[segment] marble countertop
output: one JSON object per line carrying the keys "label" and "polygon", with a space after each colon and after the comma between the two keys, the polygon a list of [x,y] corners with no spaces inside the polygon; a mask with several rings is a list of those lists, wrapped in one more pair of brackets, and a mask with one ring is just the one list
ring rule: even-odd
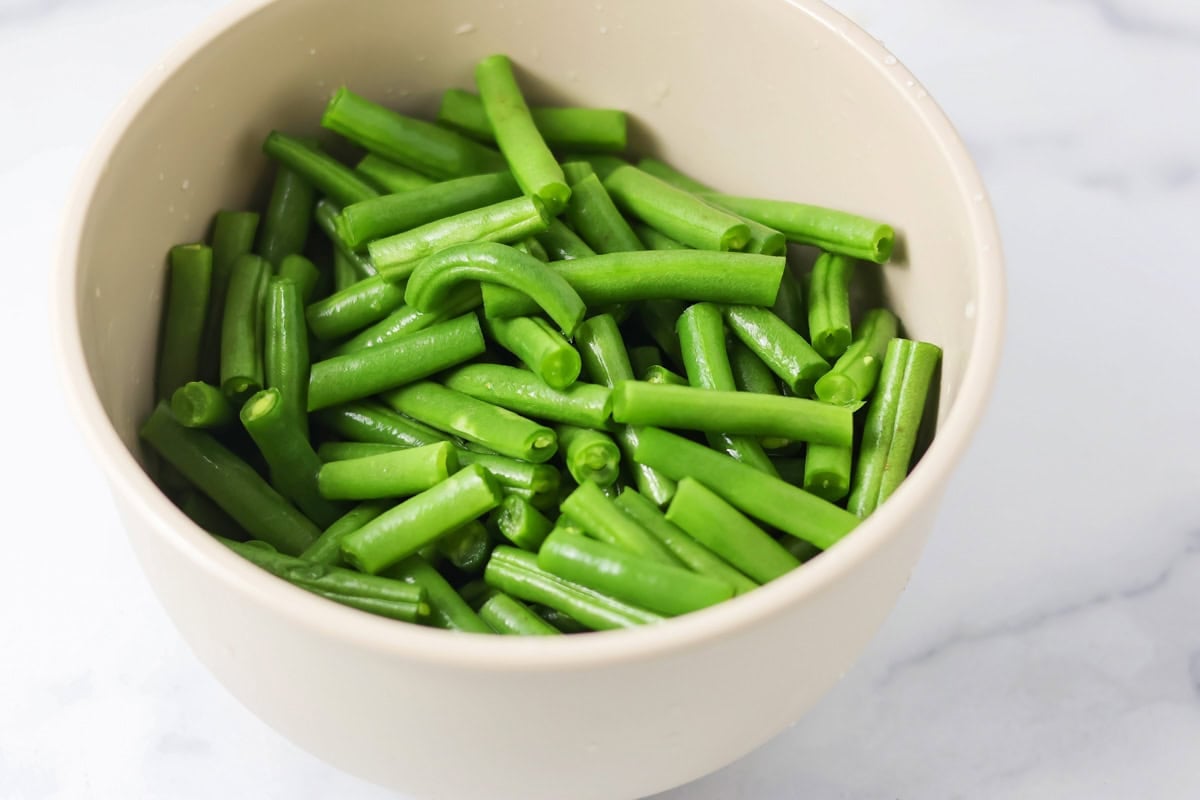
{"label": "marble countertop", "polygon": [[[1005,239],[1011,296],[1007,350],[990,414],[949,490],[933,537],[899,605],[863,658],[831,693],[793,728],[741,761],[661,798],[818,798],[930,800],[957,798],[1196,798],[1200,791],[1200,459],[1196,458],[1200,361],[1190,325],[1200,307],[1200,5],[1179,0],[1014,0],[1007,2],[839,0],[833,4],[878,36],[915,72],[960,128],[986,177]],[[333,769],[293,747],[240,707],[193,658],[152,597],[132,558],[101,477],[59,400],[46,332],[46,283],[60,210],[77,165],[113,105],[165,48],[219,4],[216,0],[0,0],[0,81],[6,106],[0,133],[0,223],[7,300],[0,321],[7,380],[0,402],[11,424],[5,438],[7,519],[0,596],[0,798],[336,798],[359,800],[394,796]]]}

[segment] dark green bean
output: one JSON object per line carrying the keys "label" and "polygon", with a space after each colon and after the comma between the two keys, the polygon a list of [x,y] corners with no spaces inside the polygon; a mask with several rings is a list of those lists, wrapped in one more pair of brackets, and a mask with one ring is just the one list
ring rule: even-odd
{"label": "dark green bean", "polygon": [[424,589],[431,610],[426,623],[439,628],[491,635],[494,631],[484,622],[435,568],[428,561],[417,555],[413,555],[384,570],[384,576],[417,585]]}
{"label": "dark green bean", "polygon": [[157,374],[157,398],[168,401],[177,388],[200,378],[202,345],[211,289],[213,253],[209,247],[198,244],[177,245],[170,250],[167,298],[164,305],[162,331]]}
{"label": "dark green bean", "polygon": [[814,387],[817,397],[829,403],[854,405],[869,396],[876,384],[887,348],[891,340],[896,337],[899,323],[895,315],[885,309],[879,308],[866,312],[858,327],[858,335],[830,370],[818,379]]}
{"label": "dark green bean", "polygon": [[221,349],[221,387],[233,404],[239,407],[250,396],[262,387],[264,379],[263,352],[263,304],[266,288],[271,272],[270,264],[264,259],[247,253],[235,261],[227,293],[223,319]]}
{"label": "dark green bean", "polygon": [[320,279],[320,271],[309,259],[299,254],[291,254],[283,259],[278,267],[277,276],[291,280],[296,284],[299,294],[301,305],[306,306],[311,300],[314,291]]}
{"label": "dark green bean", "polygon": [[263,143],[263,151],[284,166],[298,174],[319,191],[341,206],[363,201],[379,195],[376,189],[350,168],[306,142],[273,130]]}
{"label": "dark green bean", "polygon": [[564,634],[586,633],[589,629],[565,613],[539,604],[530,604],[530,609],[540,618]]}
{"label": "dark green bean", "polygon": [[260,215],[254,212],[238,211],[221,211],[216,214],[211,237],[212,263],[211,286],[200,357],[200,376],[203,381],[214,385],[220,383],[220,363],[222,324],[226,296],[234,262],[239,256],[252,252]]}
{"label": "dark green bean", "polygon": [[278,265],[286,255],[303,252],[308,238],[316,193],[314,187],[304,178],[292,170],[280,165],[277,169],[272,191],[259,233],[258,253],[272,265]]}
{"label": "dark green bean", "polygon": [[310,366],[307,328],[299,289],[291,279],[275,277],[269,281],[265,311],[264,334],[264,367],[265,387],[279,390],[284,413],[303,436],[308,436],[307,399]]}
{"label": "dark green bean", "polygon": [[178,502],[179,508],[194,522],[205,531],[214,535],[241,541],[249,540],[249,535],[232,517],[201,492],[194,490],[187,490]]}
{"label": "dark green bean", "polygon": [[332,565],[338,565],[341,561],[340,544],[342,538],[361,527],[378,516],[390,507],[389,503],[384,501],[367,501],[359,504],[326,528],[310,546],[300,554],[300,558],[311,562]]}
{"label": "dark green bean", "polygon": [[322,443],[317,447],[316,452],[323,463],[366,458],[396,452],[404,448],[400,445],[371,442],[359,442],[327,441]]}
{"label": "dark green bean", "polygon": [[359,279],[365,279],[377,275],[379,270],[369,255],[358,253],[344,238],[341,231],[341,208],[327,198],[323,198],[317,202],[313,216],[314,220],[333,246],[335,254],[341,256],[342,261],[352,269]]}
{"label": "dark green bean", "polygon": [[478,363],[457,368],[444,376],[442,382],[446,387],[524,415],[590,428],[604,428],[611,413],[611,390],[607,387],[585,383],[575,383],[562,390],[553,389],[528,370],[496,364]]}
{"label": "dark green bean", "polygon": [[571,425],[560,425],[556,429],[565,465],[577,483],[591,482],[603,489],[614,484],[620,475],[620,449],[609,435],[600,431]]}
{"label": "dark green bean", "polygon": [[408,496],[427,490],[458,470],[458,462],[455,449],[448,441],[434,444],[364,457],[327,462],[320,467],[317,477],[318,490],[323,497],[333,500],[364,500]]}
{"label": "dark green bean", "polygon": [[632,368],[636,376],[642,376],[651,366],[661,366],[663,362],[662,353],[656,345],[640,345],[629,348],[628,353]]}
{"label": "dark green bean", "polygon": [[499,345],[513,354],[549,386],[555,389],[565,389],[578,379],[582,367],[578,351],[547,321],[539,317],[518,316],[507,318],[485,318],[483,323],[490,337]]}
{"label": "dark green bean", "polygon": [[846,349],[852,340],[849,289],[855,266],[855,259],[834,253],[823,253],[815,260],[809,283],[808,328],[813,348],[826,359],[837,359]]}
{"label": "dark green bean", "polygon": [[686,307],[684,303],[678,300],[666,299],[644,301],[638,304],[640,322],[644,330],[657,345],[670,362],[667,366],[673,366],[677,369],[684,369],[681,347],[676,330],[677,322]]}
{"label": "dark green bean", "polygon": [[356,442],[388,444],[404,447],[416,447],[447,440],[446,435],[375,403],[350,403],[316,412],[312,418],[325,428]]}
{"label": "dark green bean", "polygon": [[170,406],[176,420],[181,424],[190,428],[216,428],[229,426],[237,419],[237,413],[219,388],[203,382],[195,381],[183,385],[172,394]]}
{"label": "dark green bean", "polygon": [[385,193],[400,193],[424,187],[433,184],[434,180],[411,168],[399,165],[373,153],[368,153],[357,164],[355,168],[358,173]]}
{"label": "dark green bean", "polygon": [[793,394],[800,397],[810,397],[816,380],[829,371],[829,364],[797,333],[775,314],[764,308],[747,305],[735,305],[724,308],[724,319],[736,337],[756,354],[784,383]]}
{"label": "dark green bean", "polygon": [[359,281],[360,277],[353,260],[340,250],[335,248],[333,254],[333,292],[338,293],[343,291]]}
{"label": "dark green bean", "polygon": [[[591,151],[620,151],[625,148],[627,137],[627,120],[625,112],[611,109],[564,107],[534,107],[529,109],[534,123],[545,142],[550,146]],[[457,89],[448,89],[443,94],[437,115],[439,122],[475,139],[486,142],[495,142],[495,135],[479,95]]]}

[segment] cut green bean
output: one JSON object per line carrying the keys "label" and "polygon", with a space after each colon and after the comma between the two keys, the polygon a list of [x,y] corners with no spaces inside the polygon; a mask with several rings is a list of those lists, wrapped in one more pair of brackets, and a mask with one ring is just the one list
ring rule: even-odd
{"label": "cut green bean", "polygon": [[739,570],[757,581],[764,583],[775,579],[795,568],[800,563],[777,542],[715,493],[695,479],[682,478],[666,515],[667,520],[677,525]]}
{"label": "cut green bean", "polygon": [[275,277],[269,280],[265,310],[264,333],[264,367],[265,387],[278,389],[284,413],[303,436],[308,436],[307,399],[310,366],[307,328],[299,289],[291,279]]}
{"label": "cut green bean", "polygon": [[635,375],[642,376],[651,366],[661,366],[663,362],[662,353],[656,345],[640,345],[628,348],[629,359]]}
{"label": "cut green bean", "polygon": [[519,547],[535,553],[555,525],[528,501],[521,497],[509,494],[505,496],[493,517],[496,528],[503,537]]}
{"label": "cut green bean", "polygon": [[376,323],[360,331],[352,337],[326,353],[326,357],[338,356],[389,343],[406,334],[425,329],[435,324],[460,316],[477,308],[483,302],[478,287],[473,285],[462,285],[452,292],[437,311],[426,313],[406,304],[401,306]]}
{"label": "cut green bean", "polygon": [[633,457],[675,479],[694,477],[743,512],[787,533],[811,542],[824,549],[837,542],[858,524],[858,518],[842,509],[781,480],[767,476],[722,454],[661,429],[647,427],[643,429]]}
{"label": "cut green bean", "polygon": [[810,543],[798,538],[787,536],[783,536],[781,543],[784,548],[802,563],[809,561],[815,556],[823,552],[820,548]]}
{"label": "cut green bean", "polygon": [[687,250],[692,248],[643,223],[632,223],[632,228],[646,250]]}
{"label": "cut green bean", "polygon": [[740,391],[771,395],[780,395],[780,389],[773,374],[760,358],[738,339],[727,343],[727,351],[736,389]]}
{"label": "cut green bean", "polygon": [[562,390],[553,389],[528,370],[503,365],[479,363],[457,368],[444,376],[442,383],[449,388],[520,414],[588,428],[604,428],[611,413],[611,391],[608,387],[585,383],[575,383]]}
{"label": "cut green bean", "polygon": [[[587,319],[578,329],[576,339],[587,374],[592,382],[612,387],[618,382],[635,378],[621,334],[613,317],[607,313]],[[615,435],[622,449],[626,462],[630,464],[638,490],[661,506],[669,500],[674,490],[673,482],[657,470],[640,463],[633,456],[639,441],[639,429],[631,426],[617,426]]]}
{"label": "cut green bean", "polygon": [[500,546],[495,549],[485,571],[485,579],[490,586],[524,601],[544,605],[568,615],[591,630],[612,630],[661,621],[662,617],[560,578],[540,568],[535,555],[512,547]]}
{"label": "cut green bean", "polygon": [[254,212],[238,211],[220,211],[215,216],[211,240],[212,261],[211,284],[200,357],[200,379],[214,385],[220,382],[220,363],[222,324],[226,296],[234,262],[239,256],[252,252],[260,215]]}
{"label": "cut green bean", "polygon": [[[589,307],[642,300],[667,299],[769,306],[776,298],[784,266],[783,257],[705,251],[642,251],[615,253],[552,263],[550,267],[572,287]],[[484,285],[485,312],[490,316],[504,317],[536,313],[538,306],[531,298],[519,291],[507,287]]]}
{"label": "cut green bean", "polygon": [[807,337],[808,329],[808,320],[800,282],[791,269],[785,269],[782,278],[778,295],[771,310],[794,331],[803,337]]}
{"label": "cut green bean", "polygon": [[546,208],[537,198],[522,196],[439,219],[412,229],[370,242],[367,249],[375,265],[393,281],[401,280],[411,274],[421,260],[453,245],[480,242],[514,242],[547,229],[548,223]]}
{"label": "cut green bean", "polygon": [[311,366],[308,394],[308,410],[312,411],[363,398],[416,381],[480,355],[487,348],[475,315],[468,314],[421,330],[403,335],[389,343],[317,362]]}
{"label": "cut green bean", "polygon": [[312,418],[324,427],[339,435],[360,443],[376,443],[407,447],[417,447],[447,440],[446,435],[375,403],[350,403],[316,412]]}
{"label": "cut green bean", "polygon": [[803,489],[808,492],[831,502],[837,502],[846,496],[849,491],[853,461],[851,447],[822,444],[809,444],[805,453]]}
{"label": "cut green bean", "polygon": [[[616,206],[599,178],[587,167],[583,175],[572,183],[572,195],[563,214],[570,226],[589,247],[601,254],[642,250],[641,242]],[[564,166],[569,169],[574,165],[569,163]]]}
{"label": "cut green bean", "polygon": [[175,418],[180,424],[190,428],[219,428],[234,424],[238,415],[224,394],[219,388],[203,382],[194,381],[185,384],[174,392],[170,401],[170,407]]}
{"label": "cut green bean", "polygon": [[305,435],[295,427],[294,421],[286,412],[285,402],[279,390],[274,388],[261,391],[245,402],[240,413],[241,421],[266,461],[270,471],[271,483],[320,527],[328,527],[344,513],[343,507],[323,497],[318,490],[317,477],[322,464]]}
{"label": "cut green bean", "polygon": [[361,280],[353,260],[339,249],[335,248],[333,252],[333,293],[341,292]]}
{"label": "cut green bean", "polygon": [[445,179],[498,171],[505,168],[504,158],[496,151],[459,134],[424,121],[396,113],[343,88],[337,90],[327,105],[321,121],[322,126],[342,135],[373,153],[434,178]]}
{"label": "cut green bean", "polygon": [[680,386],[689,386],[687,379],[668,369],[660,365],[650,365],[640,379],[650,384],[662,384]]}
{"label": "cut green bean", "polygon": [[316,203],[313,218],[315,222],[333,246],[336,255],[340,255],[344,263],[350,267],[360,280],[377,275],[379,271],[369,255],[359,253],[344,239],[340,228],[341,208],[327,198],[323,198]]}
{"label": "cut green bean", "polygon": [[382,276],[377,275],[356,283],[308,306],[306,316],[310,332],[320,341],[330,341],[355,333],[381,320],[404,304],[404,286],[395,284]]}
{"label": "cut green bean", "polygon": [[829,364],[794,330],[768,309],[747,305],[736,305],[724,308],[724,316],[727,324],[737,338],[755,353],[788,388],[795,396],[806,397],[811,395],[814,383],[830,369]]}
{"label": "cut green bean", "polygon": [[671,363],[666,366],[673,366],[677,369],[684,369],[681,346],[676,330],[677,322],[686,307],[682,301],[669,299],[647,300],[638,304],[641,326]]}
{"label": "cut green bean", "polygon": [[530,609],[540,618],[564,634],[573,634],[587,632],[589,629],[565,613],[540,604],[530,604]]}
{"label": "cut green bean", "polygon": [[567,281],[557,272],[533,257],[501,244],[490,242],[476,242],[448,247],[425,259],[412,273],[405,291],[406,301],[420,310],[433,312],[443,305],[455,287],[465,281],[482,281],[485,287],[504,287],[529,298],[556,323],[565,334],[571,335],[583,318],[586,308],[583,301]]}
{"label": "cut green bean", "polygon": [[629,164],[616,169],[604,181],[604,186],[620,209],[640,219],[661,232],[682,243],[698,249],[724,251],[743,249],[750,242],[751,232],[748,225],[732,214],[715,207],[701,198],[668,183]]}
{"label": "cut green bean", "polygon": [[547,321],[539,317],[517,316],[508,318],[485,318],[484,325],[490,337],[499,345],[513,354],[549,386],[555,389],[565,389],[578,379],[582,367],[578,351]]}
{"label": "cut green bean", "polygon": [[484,601],[478,612],[481,618],[500,634],[515,635],[562,635],[559,630],[540,618],[521,602],[503,593],[495,592]]}
{"label": "cut green bean", "polygon": [[477,464],[485,469],[495,477],[498,483],[507,490],[518,489],[528,492],[530,496],[552,494],[557,491],[561,482],[561,475],[555,467],[544,463],[532,463],[492,453],[484,453],[466,448],[457,448],[457,457],[461,466]]}
{"label": "cut green bean", "polygon": [[[562,161],[567,162],[573,161],[586,163],[598,177],[601,182],[615,170],[630,163],[627,159],[619,155],[600,153],[582,153],[580,154],[564,154]],[[564,172],[566,167],[564,162]]]}
{"label": "cut green bean", "polygon": [[[720,309],[711,303],[698,303],[689,307],[680,315],[676,327],[688,382],[693,387],[735,392],[736,386],[726,348],[726,333]],[[775,475],[774,468],[757,439],[726,428],[710,430],[707,438],[711,446],[769,475]]]}
{"label": "cut green bean", "polygon": [[280,165],[277,169],[272,191],[259,233],[258,253],[272,265],[277,265],[288,255],[303,252],[308,236],[313,214],[316,191],[308,181],[292,170]]}
{"label": "cut green bean", "polygon": [[300,554],[300,558],[315,563],[337,565],[341,563],[340,547],[342,538],[358,529],[381,514],[390,507],[389,503],[382,501],[367,501],[359,504],[326,528],[312,544]]}
{"label": "cut green bean", "polygon": [[513,247],[528,255],[532,256],[542,263],[548,263],[550,259],[549,255],[539,241],[534,236],[530,236],[519,242],[513,245]]}
{"label": "cut green bean", "polygon": [[538,565],[552,574],[639,607],[668,616],[676,616],[705,608],[728,599],[733,595],[733,586],[711,577],[691,572],[680,566],[671,566],[637,557],[622,549],[558,529],[550,534],[538,552]]}
{"label": "cut green bean", "polygon": [[564,454],[564,461],[571,476],[580,484],[589,481],[604,489],[614,484],[620,475],[620,449],[609,435],[600,431],[571,425],[561,425],[556,428],[560,449]]}
{"label": "cut green bean", "polygon": [[313,523],[259,476],[257,472],[204,431],[186,428],[178,423],[165,403],[160,403],[143,424],[139,434],[162,458],[211,499],[253,537],[268,542],[284,553],[295,555],[305,550],[321,533]]}
{"label": "cut green bean", "polygon": [[480,522],[473,520],[459,528],[443,535],[436,540],[435,545],[438,554],[460,571],[467,574],[480,574],[485,567],[494,545],[489,533]]}
{"label": "cut green bean", "polygon": [[843,211],[786,201],[741,197],[726,194],[712,193],[703,196],[734,212],[781,231],[791,241],[818,247],[823,250],[883,264],[890,258],[894,243],[894,230],[888,225]]}
{"label": "cut green bean", "polygon": [[886,309],[878,308],[867,312],[859,324],[856,338],[830,370],[817,381],[814,387],[817,397],[828,403],[853,405],[869,396],[876,384],[889,343],[897,334],[899,324],[896,316]]}
{"label": "cut green bean", "polygon": [[263,302],[272,267],[264,258],[248,254],[239,257],[235,262],[226,296],[221,345],[221,388],[236,407],[262,387],[264,379],[263,352]]}
{"label": "cut green bean", "polygon": [[512,412],[429,381],[411,384],[383,395],[384,401],[400,412],[438,429],[483,446],[501,455],[541,464],[553,456],[557,449],[557,440],[553,430]]}
{"label": "cut green bean", "polygon": [[179,507],[191,520],[208,533],[238,541],[245,541],[250,538],[246,531],[227,513],[200,491],[187,490],[178,502]]}
{"label": "cut green bean", "polygon": [[759,436],[771,436],[848,447],[853,441],[853,417],[849,408],[807,399],[701,388],[651,384],[643,381],[623,381],[613,389],[613,420],[620,423]]}
{"label": "cut green bean", "polygon": [[416,622],[428,615],[431,611],[423,588],[392,579],[365,575],[343,568],[308,561],[282,554],[267,546],[256,542],[243,543],[222,539],[222,543],[244,558],[276,576],[298,587],[355,608],[406,622]]}
{"label": "cut green bean", "polygon": [[327,441],[321,443],[315,450],[323,463],[356,459],[361,459],[396,452],[404,448],[400,445],[371,442],[355,442]]}
{"label": "cut green bean", "polygon": [[552,512],[556,507],[561,497],[560,490],[540,492],[518,487],[504,487],[505,496],[516,496],[526,500],[535,508],[543,512]]}
{"label": "cut green bean", "polygon": [[790,456],[779,456],[772,459],[780,476],[785,482],[797,486],[803,486],[804,481],[805,461],[804,457]]}
{"label": "cut green bean", "polygon": [[375,185],[384,193],[399,193],[421,188],[433,184],[434,180],[415,170],[395,163],[373,153],[368,153],[356,165],[355,170],[363,177]]}
{"label": "cut green bean", "polygon": [[171,249],[169,259],[170,267],[167,296],[164,308],[161,341],[157,373],[157,395],[159,400],[169,400],[174,392],[183,385],[200,378],[202,345],[211,291],[213,254],[211,248],[199,244],[178,245]]}
{"label": "cut green bean", "polygon": [[301,305],[307,305],[311,300],[312,295],[320,278],[320,271],[309,259],[299,254],[292,254],[282,259],[277,272],[278,277],[290,280],[296,284],[299,294]]}
{"label": "cut green bean", "polygon": [[549,221],[547,230],[539,234],[535,234],[535,238],[542,246],[551,260],[568,260],[595,255],[595,251],[584,242],[574,231],[569,228],[558,218],[554,218]]}
{"label": "cut green bean", "polygon": [[647,157],[639,160],[636,165],[641,170],[682,190],[694,193],[711,193],[715,189],[676,169],[672,166],[658,159]]}
{"label": "cut green bean", "polygon": [[378,191],[350,168],[306,142],[273,130],[263,143],[263,151],[284,166],[298,174],[319,191],[341,206],[356,203],[378,196]]}
{"label": "cut green bean", "polygon": [[430,610],[426,623],[438,628],[491,635],[494,631],[484,622],[449,583],[428,561],[417,555],[413,555],[388,568],[383,574],[387,577],[419,586],[425,591]]}
{"label": "cut green bean", "polygon": [[887,347],[877,385],[868,409],[861,447],[854,473],[848,504],[849,511],[861,518],[868,516],[893,493],[908,473],[927,399],[941,355],[941,349],[929,343],[904,339],[892,339]]}
{"label": "cut green bean", "polygon": [[623,512],[597,485],[589,481],[580,484],[561,504],[562,513],[569,516],[589,536],[644,558],[666,565],[679,565],[678,561],[662,543],[643,528],[631,517]]}
{"label": "cut green bean", "polygon": [[718,579],[732,586],[736,594],[743,594],[757,588],[759,584],[748,577],[668,520],[652,501],[630,488],[625,488],[614,501],[622,510],[663,543],[680,562],[695,572]]}
{"label": "cut green bean", "polygon": [[855,266],[855,259],[834,253],[823,253],[816,259],[811,273],[809,285],[808,328],[813,348],[826,359],[837,359],[851,343],[852,338],[849,289]]}
{"label": "cut green bean", "polygon": [[320,468],[317,477],[318,490],[323,497],[333,500],[363,500],[408,496],[427,490],[458,470],[456,450],[448,441],[424,446],[364,457],[324,463]]}
{"label": "cut green bean", "polygon": [[521,188],[528,195],[535,196],[545,204],[551,216],[557,215],[565,206],[571,194],[562,170],[539,131],[515,77],[510,59],[501,53],[483,58],[475,67],[475,76],[482,104],[499,148]]}
{"label": "cut green bean", "polygon": [[460,527],[497,506],[502,498],[501,490],[493,478],[481,467],[472,464],[429,489],[406,500],[342,539],[342,557],[364,573],[373,574],[415,553],[441,536]]}
{"label": "cut green bean", "polygon": [[384,195],[345,206],[341,212],[339,230],[348,245],[357,248],[373,240],[408,230],[450,216],[473,210],[516,197],[520,194],[520,189],[510,172],[499,172],[454,179],[403,192]]}
{"label": "cut green bean", "polygon": [[[585,151],[624,151],[627,139],[627,118],[625,112],[611,109],[563,107],[531,107],[530,113],[538,131],[548,146]],[[486,142],[495,142],[495,136],[482,101],[477,94],[457,89],[448,89],[443,94],[437,116],[439,122],[475,139]]]}

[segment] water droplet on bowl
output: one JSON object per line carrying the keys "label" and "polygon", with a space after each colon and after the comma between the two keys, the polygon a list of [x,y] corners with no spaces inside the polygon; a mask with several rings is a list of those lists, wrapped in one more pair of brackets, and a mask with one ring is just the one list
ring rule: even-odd
{"label": "water droplet on bowl", "polygon": [[923,99],[928,96],[927,92],[923,89],[919,89],[915,95],[917,99]]}
{"label": "water droplet on bowl", "polygon": [[609,30],[607,26],[601,26],[599,29],[599,33],[603,35],[603,34],[607,34]]}
{"label": "water droplet on bowl", "polygon": [[423,54],[420,54],[416,56],[416,60],[418,63],[422,63],[426,61],[427,60],[427,56]]}
{"label": "water droplet on bowl", "polygon": [[455,35],[463,35],[471,33],[476,30],[476,26],[470,22],[465,22],[456,27],[454,31]]}
{"label": "water droplet on bowl", "polygon": [[908,79],[910,80],[906,80],[905,85],[910,88],[914,86],[915,84],[914,80]]}
{"label": "water droplet on bowl", "polygon": [[889,54],[883,60],[883,64],[890,66],[897,64],[898,62],[897,58],[893,55]]}
{"label": "water droplet on bowl", "polygon": [[585,746],[585,751],[589,754],[594,754],[599,752],[599,747],[598,743],[594,742],[588,742]]}
{"label": "water droplet on bowl", "polygon": [[975,193],[971,199],[976,203],[981,203],[984,199],[984,195],[981,193]]}
{"label": "water droplet on bowl", "polygon": [[963,313],[966,319],[973,319],[976,314],[976,307],[974,302],[970,301],[965,305]]}
{"label": "water droplet on bowl", "polygon": [[190,185],[190,179],[184,179],[181,183],[181,189],[185,191],[189,189]]}
{"label": "water droplet on bowl", "polygon": [[161,170],[158,174],[158,180],[161,182],[165,180],[165,175]]}
{"label": "water droplet on bowl", "polygon": [[98,299],[100,298],[102,293],[100,287],[96,287],[94,290],[94,296]]}
{"label": "water droplet on bowl", "polygon": [[310,56],[314,56],[318,53],[317,52],[316,48],[312,48],[310,47],[308,51],[308,55]]}

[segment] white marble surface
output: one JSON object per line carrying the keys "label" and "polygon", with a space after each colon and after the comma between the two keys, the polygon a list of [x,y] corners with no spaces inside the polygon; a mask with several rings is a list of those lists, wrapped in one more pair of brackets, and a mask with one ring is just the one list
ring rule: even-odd
{"label": "white marble surface", "polygon": [[[899,606],[862,660],[809,716],[752,756],[663,798],[825,798],[929,800],[956,798],[1200,798],[1200,460],[1195,457],[1200,374],[1193,320],[1200,304],[1200,5],[1182,0],[1014,0],[1007,2],[840,0],[836,5],[878,36],[918,75],[959,126],[985,174],[1003,230],[1009,263],[1011,320],[1006,358],[990,415],[950,491],[933,539]],[[167,45],[219,4],[212,0],[0,0],[0,231],[6,300],[0,317],[5,431],[5,568],[0,579],[0,798],[380,798],[392,795],[326,766],[285,742],[236,704],[194,660],[157,606],[133,561],[101,479],[58,399],[46,332],[45,286],[61,207],[74,170],[109,109]]]}

